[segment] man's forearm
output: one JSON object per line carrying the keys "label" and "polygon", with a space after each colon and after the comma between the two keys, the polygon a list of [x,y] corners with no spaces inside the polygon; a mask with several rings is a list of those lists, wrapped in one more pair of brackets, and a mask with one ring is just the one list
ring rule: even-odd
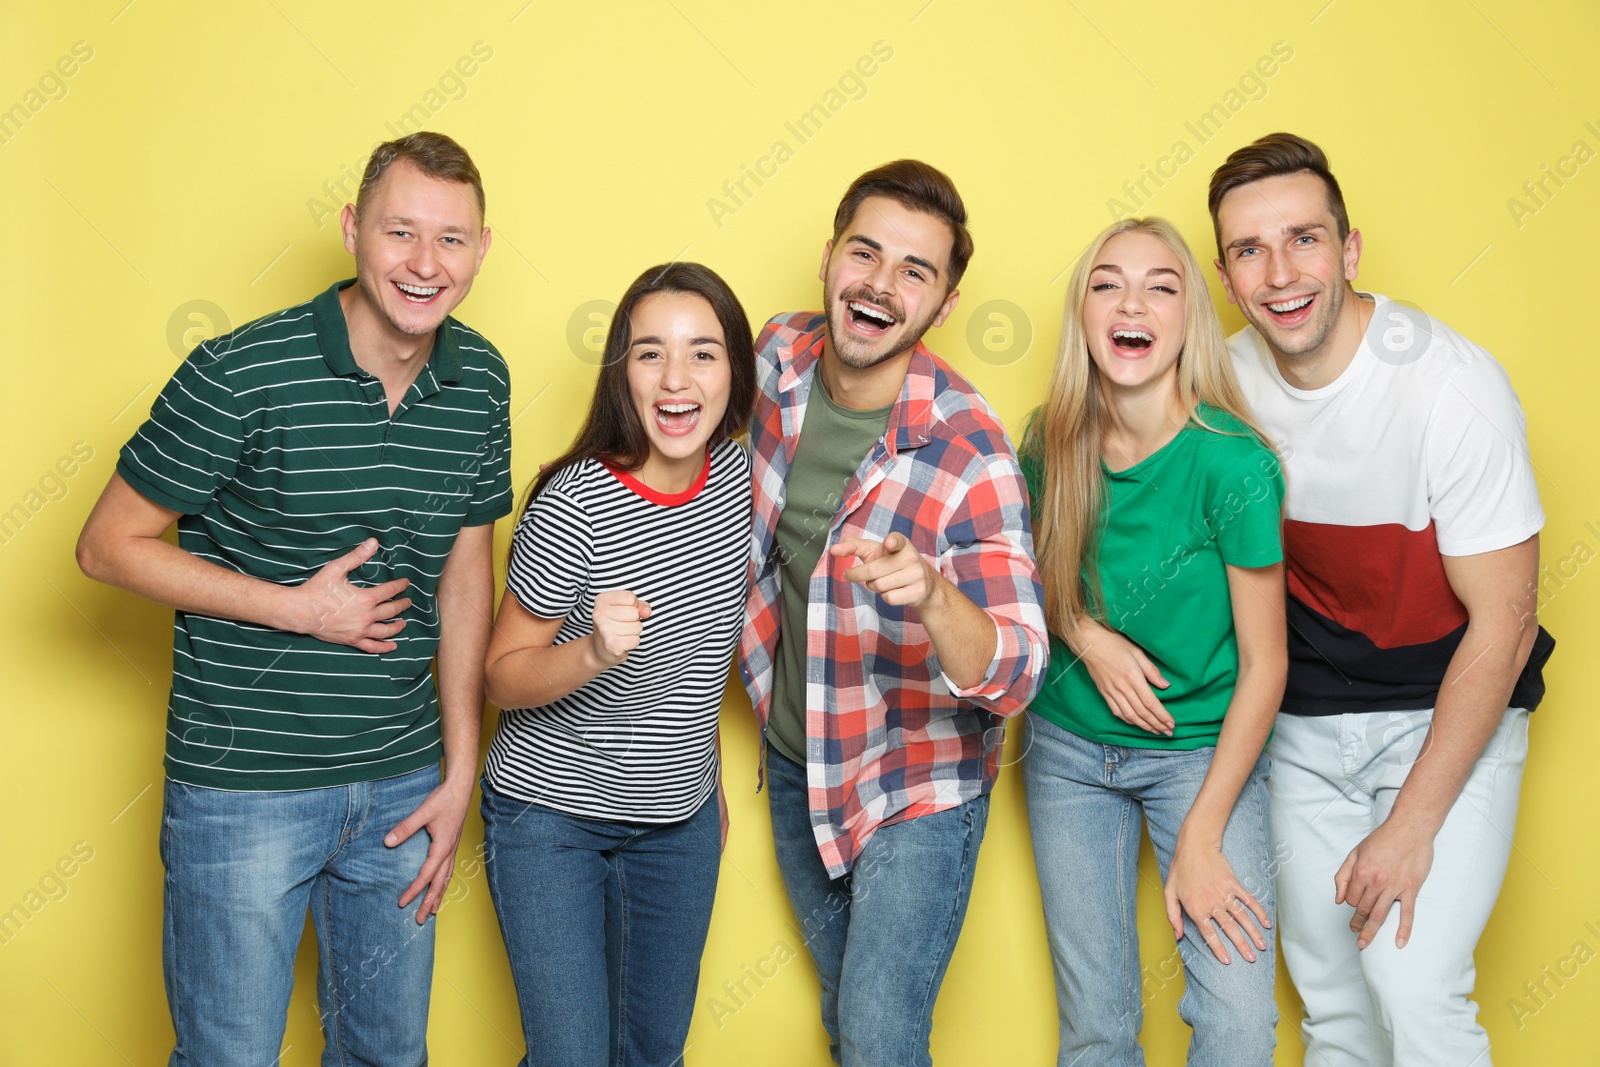
{"label": "man's forearm", "polygon": [[483,546],[470,545],[465,558],[458,558],[453,550],[439,581],[437,597],[441,635],[436,656],[442,739],[445,759],[444,782],[470,791],[477,772],[484,697],[484,662],[489,641],[493,604],[493,573],[489,553]]}
{"label": "man's forearm", "polygon": [[998,645],[998,633],[994,619],[940,574],[934,582],[928,601],[920,607],[919,616],[945,675],[963,690],[983,683],[993,661]]}
{"label": "man's forearm", "polygon": [[120,537],[112,544],[80,543],[78,558],[83,571],[90,577],[184,612],[253,623],[281,630],[305,632],[295,618],[290,588],[222,567],[156,537]]}
{"label": "man's forearm", "polygon": [[1502,623],[1490,634],[1470,624],[1449,665],[1419,757],[1400,790],[1389,819],[1403,821],[1431,835],[1440,828],[1503,716],[1512,690],[1527,661],[1538,626],[1532,624],[1521,631]]}

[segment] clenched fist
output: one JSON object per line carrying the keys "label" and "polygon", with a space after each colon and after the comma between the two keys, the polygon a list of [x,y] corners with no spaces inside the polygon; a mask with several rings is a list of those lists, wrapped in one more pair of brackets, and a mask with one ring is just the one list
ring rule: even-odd
{"label": "clenched fist", "polygon": [[648,603],[627,590],[613,590],[597,594],[592,611],[593,629],[590,639],[593,653],[605,669],[622,663],[639,644],[643,620],[648,619],[651,611]]}

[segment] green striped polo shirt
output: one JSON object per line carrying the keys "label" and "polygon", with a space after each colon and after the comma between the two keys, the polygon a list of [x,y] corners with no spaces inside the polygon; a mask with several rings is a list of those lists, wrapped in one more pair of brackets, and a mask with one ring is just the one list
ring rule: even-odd
{"label": "green striped polo shirt", "polygon": [[408,577],[411,602],[395,651],[379,655],[245,622],[177,611],[165,767],[170,779],[197,786],[239,790],[305,789],[373,780],[418,770],[442,757],[437,695],[430,669],[439,641],[437,581],[461,527],[493,523],[511,510],[508,368],[498,352],[479,334],[450,317],[440,325],[430,357],[391,418],[383,384],[355,363],[338,294],[346,280],[304,304],[276,313],[199,346],[182,364],[120,456],[117,472],[143,496],[178,513],[179,546],[218,565],[279,584],[296,585],[372,536],[381,549],[349,578],[362,587]]}

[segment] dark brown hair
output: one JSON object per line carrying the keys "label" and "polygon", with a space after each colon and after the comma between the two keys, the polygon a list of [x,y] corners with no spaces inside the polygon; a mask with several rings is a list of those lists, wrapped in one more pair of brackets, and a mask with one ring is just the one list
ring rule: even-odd
{"label": "dark brown hair", "polygon": [[562,469],[591,458],[626,471],[637,471],[650,456],[650,443],[632,400],[627,375],[632,337],[630,315],[643,298],[656,293],[685,293],[700,296],[710,305],[723,330],[731,372],[731,384],[726,411],[708,441],[709,448],[744,433],[753,411],[756,389],[754,341],[745,311],[727,283],[711,269],[696,263],[676,262],[649,268],[630,285],[612,317],[605,342],[604,357],[587,417],[569,450],[544,466],[528,491],[523,510]]}
{"label": "dark brown hair", "polygon": [[453,139],[443,134],[427,131],[421,131],[376,146],[366,166],[356,199],[356,213],[359,220],[370,196],[389,167],[398,160],[407,160],[431,178],[470,185],[475,193],[480,212],[480,219],[484,218],[486,201],[480,174],[467,152]]}
{"label": "dark brown hair", "polygon": [[837,242],[853,219],[862,202],[871,197],[887,197],[909,209],[932,215],[947,224],[952,232],[948,286],[953,289],[959,282],[974,251],[973,240],[967,228],[967,213],[960,195],[949,177],[930,165],[913,159],[902,159],[878,167],[861,175],[852,183],[838,206],[834,221],[833,240]]}
{"label": "dark brown hair", "polygon": [[1223,259],[1219,214],[1221,200],[1232,190],[1267,178],[1309,172],[1320,178],[1326,187],[1328,205],[1337,227],[1340,243],[1345,240],[1349,232],[1348,216],[1340,187],[1332,173],[1326,155],[1316,144],[1294,134],[1280,132],[1270,134],[1234,151],[1211,176],[1208,199],[1219,259]]}

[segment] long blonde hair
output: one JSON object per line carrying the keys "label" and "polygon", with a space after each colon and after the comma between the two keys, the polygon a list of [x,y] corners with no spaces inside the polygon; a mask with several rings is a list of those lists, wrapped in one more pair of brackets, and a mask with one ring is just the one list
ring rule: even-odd
{"label": "long blonde hair", "polygon": [[[1059,348],[1045,400],[1030,425],[1024,444],[1042,473],[1043,493],[1033,501],[1032,516],[1037,560],[1045,592],[1048,628],[1077,649],[1080,616],[1105,620],[1104,600],[1098,587],[1098,547],[1103,519],[1104,477],[1100,453],[1107,424],[1107,409],[1099,372],[1089,353],[1081,319],[1091,273],[1105,244],[1115,235],[1132,232],[1149,234],[1164,243],[1178,259],[1184,272],[1185,337],[1176,365],[1176,389],[1187,420],[1215,433],[1231,432],[1205,423],[1197,407],[1202,403],[1235,417],[1270,449],[1270,441],[1252,416],[1232,369],[1220,321],[1208,295],[1199,264],[1176,228],[1162,217],[1122,219],[1099,234],[1079,258],[1068,285]],[[1087,589],[1081,575],[1084,570],[1091,578]]]}

